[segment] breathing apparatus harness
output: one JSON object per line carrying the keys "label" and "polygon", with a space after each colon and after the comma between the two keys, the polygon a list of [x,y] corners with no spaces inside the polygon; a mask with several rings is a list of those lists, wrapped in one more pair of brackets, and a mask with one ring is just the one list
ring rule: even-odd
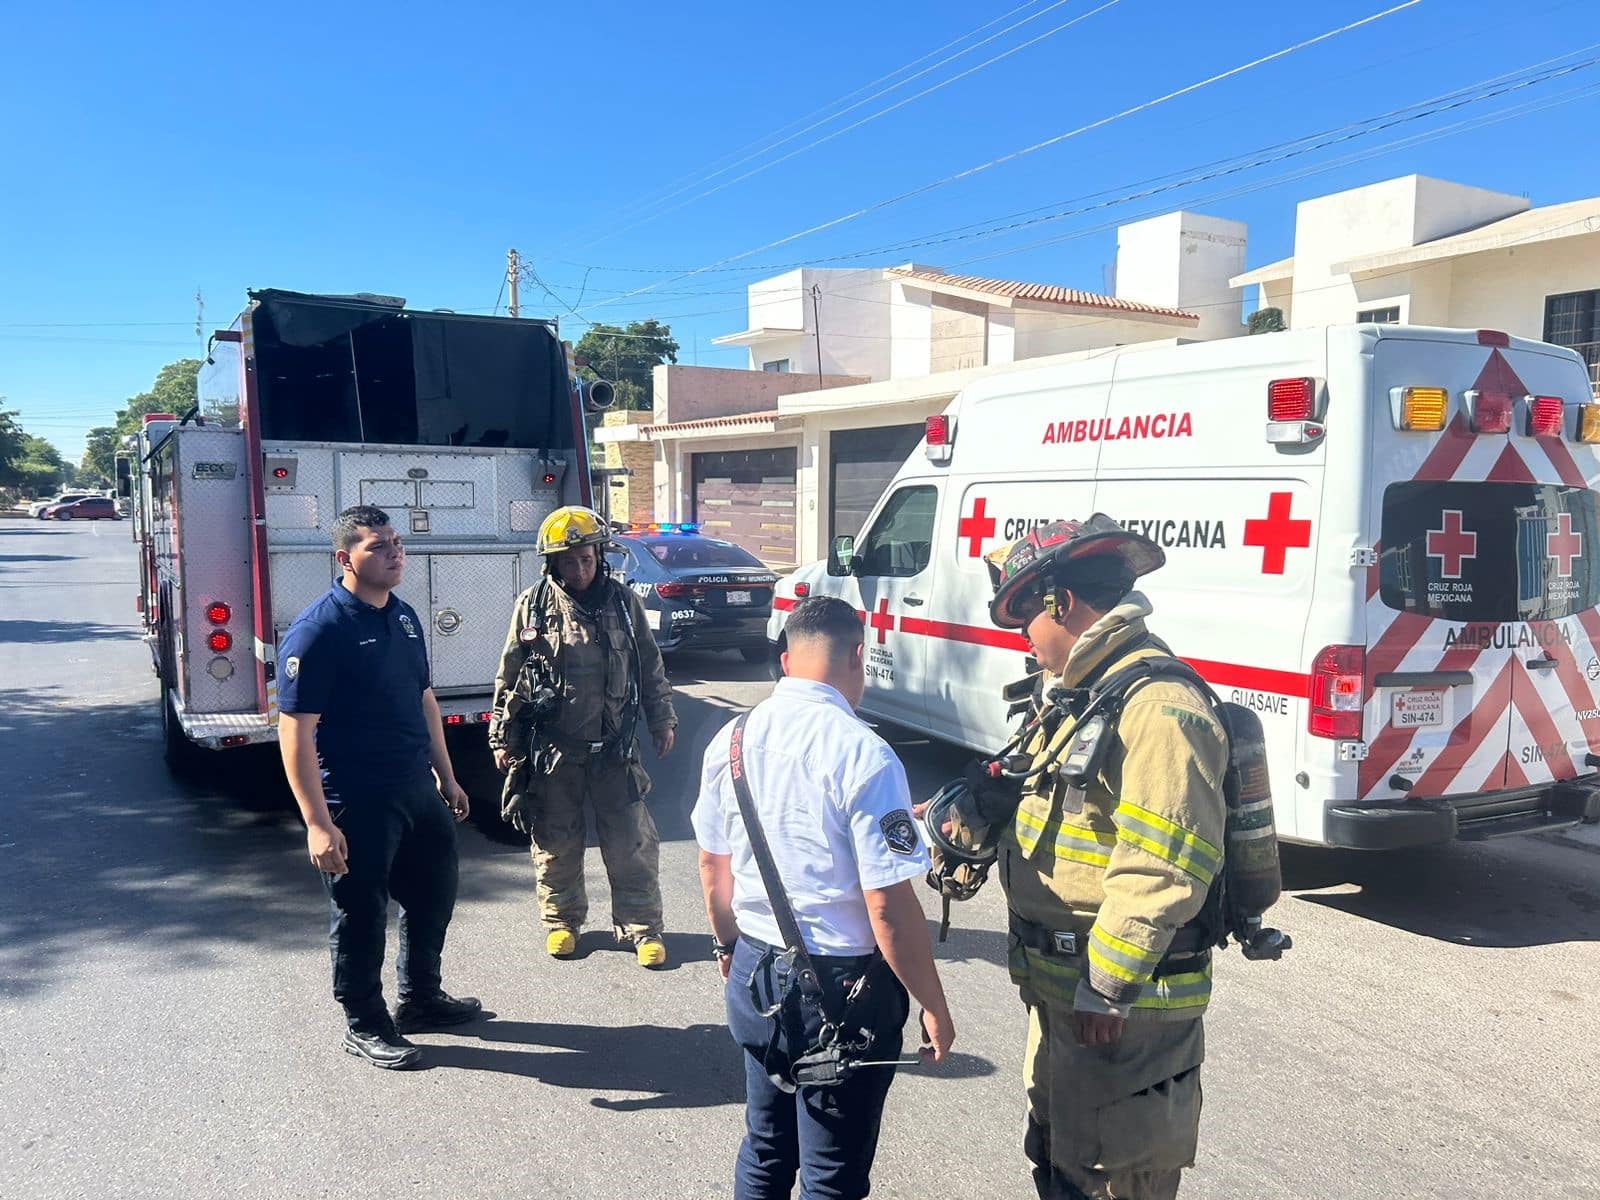
{"label": "breathing apparatus harness", "polygon": [[[550,760],[543,764],[543,774],[553,769],[563,753],[587,752],[591,756],[607,752],[621,763],[631,754],[641,708],[642,650],[622,586],[611,586],[612,576],[603,554],[597,554],[597,578],[592,587],[604,587],[607,594],[595,613],[597,629],[606,603],[614,604],[631,647],[634,667],[629,683],[622,722],[616,738],[593,743],[583,743],[570,740],[542,726],[557,714],[561,684],[554,659],[541,653],[530,653],[523,663],[522,674],[534,673],[528,693],[534,698],[528,711],[533,730],[550,743],[548,751],[539,752]],[[547,572],[541,579],[535,592],[533,607],[533,626],[536,640],[543,640],[547,625],[549,590],[555,583]]]}
{"label": "breathing apparatus harness", "polygon": [[[1077,688],[1050,687],[1036,713],[998,754],[977,764],[980,785],[975,789],[964,780],[947,785],[930,802],[924,816],[926,834],[942,860],[927,880],[943,897],[942,941],[948,928],[950,902],[968,899],[982,886],[997,855],[999,835],[992,802],[985,806],[979,796],[1005,787],[1014,812],[1020,785],[1053,771],[1069,789],[1082,793],[1098,778],[1114,741],[1115,726],[1131,693],[1144,683],[1163,678],[1186,682],[1203,696],[1225,732],[1229,753],[1223,784],[1227,813],[1223,866],[1213,881],[1201,912],[1178,932],[1174,946],[1225,948],[1232,937],[1248,960],[1277,959],[1293,945],[1291,937],[1262,924],[1262,916],[1281,893],[1281,876],[1266,765],[1264,734],[1258,717],[1240,705],[1225,703],[1189,665],[1170,655],[1148,656],[1113,672],[1114,664],[1152,641],[1147,633]],[[974,810],[993,832],[979,848],[954,846],[942,830],[952,808],[963,799],[957,788],[966,790]],[[1017,751],[1040,727],[1051,732],[1070,716],[1076,723],[1072,734],[1037,763]]]}
{"label": "breathing apparatus harness", "polygon": [[[877,950],[840,996],[824,987],[804,940],[755,808],[743,755],[743,740],[749,712],[738,717],[731,734],[729,770],[739,808],[772,912],[785,944],[784,954],[774,957],[788,965],[796,982],[773,1004],[765,1007],[757,992],[759,971],[753,974],[748,988],[755,1008],[772,1022],[773,1029],[762,1063],[774,1085],[791,1094],[801,1087],[828,1087],[842,1084],[861,1068],[915,1065],[918,1059],[871,1061],[867,1059],[875,1040],[872,1024],[860,1011],[872,993],[875,978],[889,968]],[[780,1045],[786,1025],[791,1029],[803,1025],[802,1005],[819,1010],[822,1019],[815,1044],[796,1057],[787,1056]]]}

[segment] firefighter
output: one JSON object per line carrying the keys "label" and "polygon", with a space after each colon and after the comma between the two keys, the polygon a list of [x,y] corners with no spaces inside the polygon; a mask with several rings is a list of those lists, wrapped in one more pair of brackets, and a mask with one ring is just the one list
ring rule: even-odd
{"label": "firefighter", "polygon": [[1228,753],[1226,736],[1205,697],[1188,683],[1165,676],[1135,686],[1098,754],[1084,743],[1094,722],[1077,720],[1093,684],[1143,658],[1171,653],[1145,626],[1152,607],[1133,583],[1165,562],[1162,550],[1100,513],[1085,521],[1057,522],[1038,528],[990,561],[997,588],[990,615],[997,627],[1022,631],[1042,669],[1034,712],[1051,696],[1053,712],[1021,747],[1030,769],[982,786],[1010,790],[1015,814],[1001,820],[998,855],[1009,912],[1009,966],[1028,1013],[1025,1150],[1040,1197],[1155,1200],[1176,1196],[1182,1170],[1194,1163],[1198,1133],[1204,1011],[1211,993],[1210,942],[1195,922],[1221,865],[1227,809],[1222,787]]}
{"label": "firefighter", "polygon": [[641,966],[659,967],[666,963],[656,827],[643,801],[651,782],[640,762],[637,729],[642,717],[659,756],[671,752],[677,722],[661,658],[638,597],[611,576],[603,554],[611,535],[605,519],[589,508],[571,506],[557,509],[541,525],[538,541],[546,562],[542,579],[517,599],[496,680],[489,740],[497,768],[506,774],[502,817],[530,837],[547,952],[558,958],[571,957],[588,910],[583,875],[586,807],[592,809],[612,895],[612,923],[617,939],[632,943]]}

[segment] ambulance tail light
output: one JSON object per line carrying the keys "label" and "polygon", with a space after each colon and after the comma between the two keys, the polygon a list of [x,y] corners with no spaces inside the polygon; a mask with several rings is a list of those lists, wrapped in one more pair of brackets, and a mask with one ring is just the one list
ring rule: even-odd
{"label": "ambulance tail light", "polygon": [[947,464],[951,461],[955,431],[954,423],[949,414],[938,414],[925,419],[925,444],[927,456],[931,462],[940,465]]}
{"label": "ambulance tail light", "polygon": [[1464,394],[1470,423],[1473,433],[1494,434],[1505,434],[1510,432],[1512,421],[1512,397],[1506,393],[1469,391]]}
{"label": "ambulance tail light", "polygon": [[1323,648],[1314,658],[1310,680],[1310,706],[1307,727],[1311,736],[1340,740],[1358,740],[1362,737],[1365,688],[1365,649],[1355,645],[1335,645]]}
{"label": "ambulance tail light", "polygon": [[1600,403],[1580,405],[1577,429],[1577,441],[1581,443],[1593,443],[1600,442]]}
{"label": "ambulance tail light", "polygon": [[[794,584],[794,594],[797,599],[804,599],[810,596],[810,588],[808,583],[802,582]],[[1600,406],[1593,406],[1599,410]]]}
{"label": "ambulance tail light", "polygon": [[1395,428],[1409,431],[1440,431],[1445,427],[1448,396],[1446,389],[1433,387],[1405,387],[1391,390],[1391,399]]}
{"label": "ambulance tail light", "polygon": [[1526,431],[1529,436],[1542,437],[1562,437],[1565,420],[1565,403],[1560,397],[1531,395],[1526,398],[1527,419]]}
{"label": "ambulance tail light", "polygon": [[1269,381],[1267,392],[1267,413],[1266,440],[1272,445],[1306,445],[1320,440],[1326,431],[1322,421],[1321,391],[1318,380],[1308,377],[1297,377]]}

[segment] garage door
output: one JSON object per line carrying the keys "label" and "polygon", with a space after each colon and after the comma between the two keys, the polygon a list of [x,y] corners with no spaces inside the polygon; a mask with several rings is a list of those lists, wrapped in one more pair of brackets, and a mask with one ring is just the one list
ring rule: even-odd
{"label": "garage door", "polygon": [[771,566],[793,566],[796,562],[795,511],[797,451],[793,448],[697,454],[692,456],[692,492],[693,518],[707,534],[735,542]]}
{"label": "garage door", "polygon": [[909,455],[915,450],[923,437],[924,425],[917,424],[832,432],[830,445],[829,542],[839,535],[858,535],[867,517]]}

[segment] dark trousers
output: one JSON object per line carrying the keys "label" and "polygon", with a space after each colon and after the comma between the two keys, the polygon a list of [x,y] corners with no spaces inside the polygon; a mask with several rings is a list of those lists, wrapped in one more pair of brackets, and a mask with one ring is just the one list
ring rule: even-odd
{"label": "dark trousers", "polygon": [[[855,1200],[868,1195],[883,1108],[894,1074],[894,1068],[862,1068],[840,1086],[803,1088],[788,1094],[773,1084],[762,1064],[774,1026],[759,1010],[777,1003],[794,983],[787,966],[767,954],[768,946],[741,937],[735,948],[725,995],[730,1033],[745,1052],[747,1133],[737,1154],[734,1200],[772,1200],[790,1196],[798,1174],[801,1200]],[[874,1061],[899,1057],[910,1001],[902,985],[884,968],[868,1013],[876,1037],[868,1056]],[[779,1045],[792,1059],[813,1046],[822,1015],[812,1006],[803,1004],[803,1022],[785,1028]],[[858,973],[862,959],[813,957],[824,988],[834,989],[842,977]],[[750,994],[754,976],[756,997]]]}
{"label": "dark trousers", "polygon": [[400,1000],[429,998],[440,990],[442,949],[457,893],[458,869],[455,821],[429,778],[376,793],[357,795],[346,789],[334,820],[347,839],[347,875],[322,874],[331,904],[329,939],[334,991],[352,1030],[384,1029],[390,1021],[380,985],[390,897],[400,905],[398,981]]}

